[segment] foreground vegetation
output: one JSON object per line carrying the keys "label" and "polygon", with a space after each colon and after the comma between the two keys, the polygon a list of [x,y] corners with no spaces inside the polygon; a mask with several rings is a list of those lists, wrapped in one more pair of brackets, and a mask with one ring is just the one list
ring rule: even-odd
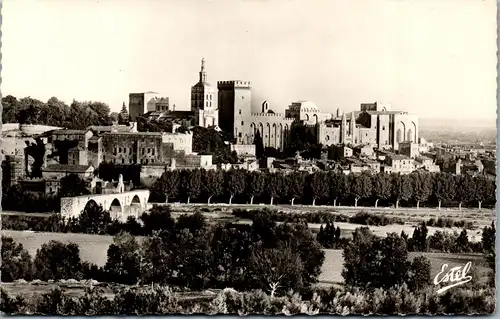
{"label": "foreground vegetation", "polygon": [[[207,263],[208,257],[191,233],[189,242],[168,245],[159,238],[148,242],[141,250],[130,236],[124,235],[118,236],[108,251],[108,261],[101,275],[112,282],[133,283],[127,280],[137,277],[143,285],[149,282],[142,279],[155,277],[152,282],[161,284],[147,287],[135,286],[116,288],[111,297],[98,287],[90,288],[78,296],[67,295],[60,288],[25,298],[24,294],[10,295],[2,290],[0,311],[11,314],[82,315],[125,315],[191,313],[226,314],[343,314],[491,314],[495,308],[494,275],[491,271],[489,283],[475,280],[440,295],[435,292],[436,287],[431,287],[430,264],[426,257],[419,256],[410,261],[405,239],[395,233],[383,238],[376,237],[365,227],[356,229],[352,241],[345,247],[343,255],[344,262],[342,274],[345,280],[345,287],[315,288],[306,282],[308,272],[301,274],[300,269],[306,266],[300,254],[293,257],[293,249],[259,248],[251,254],[248,267],[235,261],[232,257],[242,258],[243,254],[213,255],[222,268],[220,274],[227,279],[221,287],[234,287],[243,292],[237,292],[231,288],[226,288],[214,296],[196,297],[196,292],[213,285],[213,281],[208,285],[199,285],[207,275],[218,270],[216,265]],[[36,276],[44,281],[79,276],[71,271],[78,270],[77,247],[52,243],[38,251],[33,267],[37,272]],[[29,258],[20,246],[12,248],[12,244],[3,238],[2,258],[8,265],[2,264],[2,278],[6,269],[17,270],[18,275],[29,270]],[[268,227],[262,222],[260,233],[273,230],[279,234],[280,226]],[[180,289],[194,292],[193,298],[183,298],[177,293]],[[250,273],[244,286],[237,287],[242,274]],[[489,256],[490,268],[494,269],[493,247]],[[149,260],[142,264],[138,255],[146,253],[143,257]],[[194,251],[204,257],[203,261],[195,257]],[[162,265],[157,271],[147,265]],[[234,260],[228,264],[223,262],[226,258]],[[173,252],[174,245],[182,249]],[[298,281],[304,284],[298,285],[289,281]],[[10,252],[10,257],[4,255],[4,251]],[[218,241],[218,248],[225,243]],[[238,243],[234,242],[230,246],[237,247]],[[87,277],[97,278],[94,274]],[[472,277],[477,278],[473,270]]]}
{"label": "foreground vegetation", "polygon": [[[494,302],[494,253],[495,231],[494,225],[484,228],[481,246],[487,258],[491,269],[488,282],[482,282],[474,269],[472,275],[475,280],[442,296],[436,294],[431,286],[431,264],[425,256],[409,257],[409,250],[426,251],[437,244],[431,238],[427,238],[425,222],[418,227],[411,238],[393,233],[383,237],[374,236],[367,227],[356,228],[350,241],[343,243],[343,268],[344,288],[313,292],[325,258],[320,243],[336,245],[337,238],[335,225],[328,223],[322,234],[316,237],[304,223],[278,225],[263,213],[255,215],[252,225],[219,224],[209,225],[200,213],[182,216],[175,221],[164,207],[156,206],[152,212],[143,216],[141,229],[151,231],[140,243],[128,233],[120,233],[108,248],[106,265],[100,267],[81,261],[77,245],[52,241],[41,246],[33,260],[23,246],[6,237],[2,237],[2,281],[31,280],[91,279],[128,285],[152,285],[150,290],[118,289],[110,301],[98,288],[91,289],[78,298],[66,296],[61,290],[55,290],[34,298],[12,297],[2,292],[2,310],[8,313],[65,314],[148,314],[205,312],[210,313],[245,313],[286,314],[303,313],[312,314],[322,312],[343,314],[394,313],[491,313]],[[194,291],[229,287],[210,300],[180,300],[170,290],[153,285]],[[106,227],[101,220],[95,220],[86,212],[77,225],[95,233]],[[468,249],[466,236],[460,234],[457,239],[448,241],[453,249]],[[231,289],[245,291],[239,294]]]}
{"label": "foreground vegetation", "polygon": [[430,288],[412,291],[405,285],[385,289],[380,288],[370,291],[364,291],[356,288],[350,289],[331,289],[319,290],[304,296],[291,292],[279,297],[273,297],[261,291],[240,292],[230,289],[224,289],[212,298],[179,299],[168,287],[157,287],[139,290],[129,289],[121,289],[112,299],[108,299],[99,288],[88,288],[81,297],[70,297],[58,289],[29,298],[20,295],[10,297],[2,288],[0,304],[0,311],[10,314],[67,315],[142,315],[191,314],[228,314],[247,315],[251,314],[274,315],[286,315],[301,314],[305,315],[326,314],[335,314],[340,315],[359,314],[410,315],[415,314],[424,315],[455,314],[492,314],[495,309],[495,293],[493,289],[457,288],[439,296]]}

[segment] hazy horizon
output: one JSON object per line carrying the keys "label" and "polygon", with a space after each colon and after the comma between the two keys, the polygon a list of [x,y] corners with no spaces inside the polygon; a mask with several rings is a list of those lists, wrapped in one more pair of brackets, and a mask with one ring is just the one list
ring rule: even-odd
{"label": "hazy horizon", "polygon": [[131,92],[156,91],[168,96],[177,109],[190,109],[190,87],[197,82],[201,57],[206,60],[209,83],[213,85],[222,80],[247,80],[253,83],[253,103],[260,104],[266,99],[274,111],[281,112],[292,102],[298,100],[312,100],[325,112],[334,112],[339,107],[345,111],[358,110],[360,103],[379,101],[391,104],[394,109],[417,114],[423,119],[452,119],[496,123],[496,1],[361,0],[355,1],[320,0],[312,2],[293,0],[255,1],[153,1],[111,0],[96,2],[77,0],[26,1],[16,0],[3,2],[2,95],[27,96],[43,100],[55,96],[70,104],[73,99],[105,101],[116,113]]}

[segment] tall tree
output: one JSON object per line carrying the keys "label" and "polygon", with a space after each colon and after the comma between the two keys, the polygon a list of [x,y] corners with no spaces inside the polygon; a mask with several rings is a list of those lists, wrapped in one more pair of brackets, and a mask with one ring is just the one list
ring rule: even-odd
{"label": "tall tree", "polygon": [[94,201],[90,201],[85,207],[81,214],[78,217],[78,227],[80,228],[75,231],[82,232],[88,234],[107,234],[107,229],[111,223],[112,220],[109,211],[105,211],[101,205],[99,205]]}
{"label": "tall tree", "polygon": [[420,202],[424,202],[428,200],[432,193],[432,179],[430,174],[428,173],[417,172],[410,174],[413,188],[413,198],[417,203],[417,209],[419,209]]}
{"label": "tall tree", "polygon": [[209,205],[212,197],[222,195],[224,188],[224,176],[221,170],[207,170],[209,171],[204,170],[202,175],[203,187],[203,191],[208,199],[206,200]]}
{"label": "tall tree", "polygon": [[438,209],[440,209],[442,201],[447,202],[451,201],[455,198],[456,190],[455,180],[451,174],[444,173],[440,173],[435,176],[434,187],[433,192],[434,196],[438,202]]}
{"label": "tall tree", "polygon": [[10,237],[1,236],[2,243],[1,258],[2,256],[1,271],[1,282],[11,282],[20,279],[31,280],[32,276],[32,261],[28,251],[24,248],[22,244],[16,242]]}
{"label": "tall tree", "polygon": [[168,233],[173,233],[175,226],[175,222],[171,215],[171,211],[170,206],[158,205],[153,205],[149,212],[145,212],[141,215],[140,219],[142,220],[144,233],[146,235],[150,235],[157,231],[164,231]]}
{"label": "tall tree", "polygon": [[201,171],[197,169],[195,170],[182,170],[180,173],[180,193],[186,197],[188,205],[190,202],[191,198],[195,198],[200,195],[201,187]]}
{"label": "tall tree", "polygon": [[69,111],[69,107],[62,101],[61,101],[55,97],[51,97],[47,102],[47,103],[43,105],[39,117],[39,121],[48,125],[55,126],[64,127],[67,120],[68,115]]}
{"label": "tall tree", "polygon": [[19,103],[16,97],[15,97],[11,95],[8,95],[2,98],[2,123],[15,123],[19,122]]}
{"label": "tall tree", "polygon": [[254,197],[259,196],[264,192],[266,180],[264,173],[257,171],[253,171],[248,174],[247,175],[246,189],[245,191],[248,196],[250,196],[250,204],[253,205]]}
{"label": "tall tree", "polygon": [[20,108],[18,120],[20,124],[39,124],[39,116],[44,104],[43,102],[30,97],[26,97],[19,100],[18,105],[19,110]]}
{"label": "tall tree", "polygon": [[255,134],[254,140],[254,144],[256,148],[256,156],[259,160],[260,159],[264,157],[264,147],[263,140],[261,134],[259,130],[257,130]]}
{"label": "tall tree", "polygon": [[129,115],[124,101],[122,107],[122,108],[119,114],[119,116],[118,118],[119,124],[128,124],[129,120]]}
{"label": "tall tree", "polygon": [[341,172],[329,171],[328,175],[329,195],[334,201],[334,206],[336,206],[337,202],[341,199],[345,197],[345,195],[348,191],[348,180],[346,175]]}
{"label": "tall tree", "polygon": [[254,282],[255,287],[263,290],[267,290],[273,298],[278,291],[286,292],[291,289],[298,290],[303,286],[301,275],[303,271],[303,265],[299,254],[293,252],[290,247],[277,249],[268,249],[259,247],[254,249],[250,257],[249,264],[249,269],[247,273],[250,282]]}
{"label": "tall tree", "polygon": [[456,190],[456,198],[459,203],[459,211],[462,207],[462,203],[466,203],[466,204],[474,199],[475,189],[475,184],[472,178],[468,173],[464,175],[459,175],[455,177],[455,184],[457,185]]}
{"label": "tall tree", "polygon": [[270,205],[273,205],[274,198],[278,198],[283,192],[284,187],[285,189],[283,174],[278,172],[276,173],[269,173],[266,177],[266,182],[267,186],[266,189],[267,193],[270,197]]}
{"label": "tall tree", "polygon": [[289,194],[292,198],[291,200],[291,204],[293,207],[295,198],[302,198],[304,194],[304,190],[306,181],[306,174],[303,172],[294,171],[293,173],[286,175],[287,182]]}
{"label": "tall tree", "polygon": [[232,204],[233,197],[242,194],[245,189],[245,184],[246,180],[245,171],[238,169],[232,169],[227,171],[225,175],[226,187],[226,192],[230,195],[229,204]]}
{"label": "tall tree", "polygon": [[349,181],[350,187],[349,194],[354,198],[355,202],[355,207],[357,207],[357,203],[359,199],[367,198],[371,195],[372,191],[372,185],[371,176],[366,173],[362,173],[358,175],[352,174],[349,175]]}
{"label": "tall tree", "polygon": [[383,173],[378,173],[380,174],[373,175],[372,179],[373,183],[372,191],[373,195],[376,199],[375,203],[375,207],[379,206],[378,205],[378,201],[380,200],[384,200],[382,201],[388,200],[391,196],[392,185],[391,184],[391,179],[390,175]]}
{"label": "tall tree", "polygon": [[479,208],[481,211],[481,206],[484,201],[494,201],[495,199],[495,183],[492,181],[483,176],[478,176],[476,177],[475,178],[475,182],[476,186],[474,199],[478,202]]}
{"label": "tall tree", "polygon": [[411,198],[412,192],[412,186],[411,181],[408,175],[394,174],[392,176],[392,196],[396,203],[396,208],[398,208],[400,200],[407,201]]}
{"label": "tall tree", "polygon": [[42,245],[40,249],[38,249],[34,260],[34,269],[35,277],[43,281],[65,279],[73,279],[78,278],[81,274],[81,267],[82,267],[78,245],[71,243],[66,244],[53,240],[48,243]]}
{"label": "tall tree", "polygon": [[178,170],[173,170],[171,171],[167,171],[163,173],[161,177],[157,181],[154,188],[156,189],[165,195],[166,201],[164,202],[168,203],[169,198],[174,198],[179,195],[180,181],[180,176]]}
{"label": "tall tree", "polygon": [[312,205],[314,206],[316,202],[316,199],[321,199],[328,196],[328,191],[329,193],[327,174],[322,171],[318,171],[308,176],[308,192],[312,198]]}

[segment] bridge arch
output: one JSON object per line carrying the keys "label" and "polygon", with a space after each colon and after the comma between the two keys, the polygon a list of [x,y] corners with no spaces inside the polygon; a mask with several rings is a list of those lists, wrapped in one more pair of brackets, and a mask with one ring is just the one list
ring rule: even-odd
{"label": "bridge arch", "polygon": [[132,199],[131,204],[129,205],[133,206],[137,206],[141,207],[142,205],[140,199],[141,198],[137,195],[135,195]]}
{"label": "bridge arch", "polygon": [[92,206],[98,207],[100,205],[93,199],[88,200],[87,202],[84,206],[82,210],[82,214],[86,209],[93,207]]}
{"label": "bridge arch", "polygon": [[123,210],[122,204],[120,202],[118,198],[114,198],[110,205],[109,210],[111,212],[122,212]]}

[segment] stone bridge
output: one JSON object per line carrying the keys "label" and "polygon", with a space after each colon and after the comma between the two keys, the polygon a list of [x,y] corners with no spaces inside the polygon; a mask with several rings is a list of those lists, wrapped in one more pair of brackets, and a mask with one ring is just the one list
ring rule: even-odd
{"label": "stone bridge", "polygon": [[67,197],[61,198],[61,215],[65,217],[77,217],[85,208],[89,202],[94,202],[102,206],[104,210],[108,210],[112,217],[124,221],[130,216],[135,216],[137,219],[141,213],[147,210],[148,206],[148,202],[150,194],[149,190],[134,190],[131,191],[113,194],[102,194],[86,195],[74,197]]}

